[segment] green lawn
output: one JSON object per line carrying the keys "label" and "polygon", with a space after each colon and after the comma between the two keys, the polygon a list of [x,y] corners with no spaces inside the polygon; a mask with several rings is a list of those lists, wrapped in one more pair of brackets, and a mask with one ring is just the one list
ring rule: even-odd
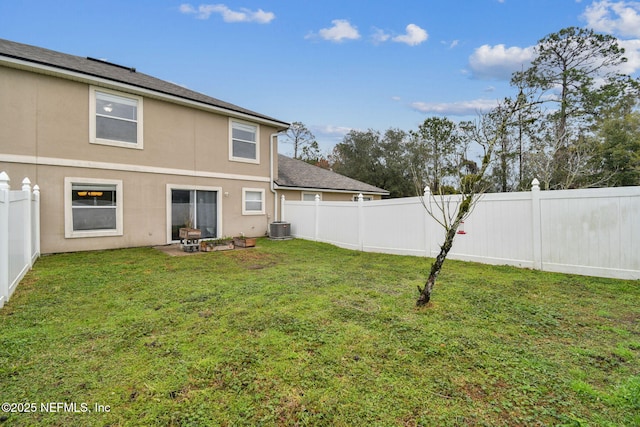
{"label": "green lawn", "polygon": [[41,258],[0,313],[0,401],[28,404],[33,413],[0,413],[1,425],[109,426],[150,425],[200,426],[204,425],[361,426],[492,426],[501,425],[640,426],[640,282],[601,279],[447,261],[428,309],[416,309],[417,288],[426,277],[429,259],[354,252],[303,240],[275,241],[260,238],[256,248],[173,257],[150,248],[52,255]]}

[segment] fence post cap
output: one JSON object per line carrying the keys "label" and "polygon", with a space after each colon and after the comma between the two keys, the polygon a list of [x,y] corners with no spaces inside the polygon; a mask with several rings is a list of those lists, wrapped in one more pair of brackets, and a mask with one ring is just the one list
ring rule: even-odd
{"label": "fence post cap", "polygon": [[30,191],[31,189],[31,182],[28,177],[25,177],[22,182],[22,190],[25,191]]}
{"label": "fence post cap", "polygon": [[34,193],[38,194],[40,193],[40,189],[39,185],[35,184],[37,185],[34,185],[33,190]]}
{"label": "fence post cap", "polygon": [[358,201],[361,202],[364,200],[363,194],[361,193],[359,193],[358,196]]}
{"label": "fence post cap", "polygon": [[5,171],[1,171],[3,172],[0,172],[0,188],[9,188],[9,185],[10,179],[8,175]]}
{"label": "fence post cap", "polygon": [[532,190],[538,190],[541,188],[539,187],[540,183],[539,180],[536,178],[535,177],[531,183],[532,187]]}
{"label": "fence post cap", "polygon": [[430,195],[430,189],[428,185],[426,187],[425,185],[424,192],[424,196],[427,197]]}

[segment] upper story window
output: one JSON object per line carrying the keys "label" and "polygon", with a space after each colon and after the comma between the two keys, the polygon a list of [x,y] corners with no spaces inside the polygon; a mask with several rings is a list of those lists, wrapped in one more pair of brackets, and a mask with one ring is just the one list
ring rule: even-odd
{"label": "upper story window", "polygon": [[259,163],[259,128],[257,125],[245,122],[241,122],[236,120],[230,120],[230,160],[254,163]]}
{"label": "upper story window", "polygon": [[116,92],[100,88],[91,87],[90,92],[90,142],[94,143],[141,149],[143,148],[143,128],[142,119],[143,101],[141,97]]}

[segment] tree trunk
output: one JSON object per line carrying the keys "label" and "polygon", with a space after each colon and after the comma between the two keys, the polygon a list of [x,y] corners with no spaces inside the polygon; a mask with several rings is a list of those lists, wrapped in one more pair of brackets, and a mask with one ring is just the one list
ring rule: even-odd
{"label": "tree trunk", "polygon": [[453,227],[448,230],[445,241],[441,248],[440,252],[433,263],[431,267],[430,273],[426,283],[423,288],[418,287],[420,295],[416,303],[417,307],[423,306],[429,303],[431,297],[431,293],[436,281],[438,275],[441,270],[447,255],[452,246],[457,227],[454,229]]}
{"label": "tree trunk", "polygon": [[447,229],[445,240],[438,255],[432,265],[429,276],[425,285],[423,288],[418,287],[420,294],[416,304],[419,307],[427,305],[430,300],[432,291],[439,273],[453,244],[459,225],[462,220],[470,210],[473,196],[468,194],[462,202],[455,220],[449,229]]}
{"label": "tree trunk", "polygon": [[502,192],[508,192],[508,188],[509,158],[512,155],[508,152],[509,148],[509,142],[506,135],[502,139],[501,166],[501,182]]}

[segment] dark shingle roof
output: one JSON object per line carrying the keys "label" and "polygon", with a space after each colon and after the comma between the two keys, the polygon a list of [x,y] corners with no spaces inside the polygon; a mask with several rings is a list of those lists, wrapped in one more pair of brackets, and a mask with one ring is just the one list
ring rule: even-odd
{"label": "dark shingle roof", "polygon": [[185,88],[181,86],[138,72],[133,68],[125,67],[99,60],[71,55],[33,46],[0,39],[0,56],[11,58],[82,74],[90,77],[104,79],[141,88],[191,101],[202,103],[207,105],[273,122],[284,128],[289,127],[288,123],[255,112]]}
{"label": "dark shingle roof", "polygon": [[310,189],[341,190],[372,194],[389,195],[388,191],[316,166],[312,165],[300,160],[290,158],[280,154],[278,157],[278,176],[275,182],[280,187],[290,187],[302,189],[306,188]]}

